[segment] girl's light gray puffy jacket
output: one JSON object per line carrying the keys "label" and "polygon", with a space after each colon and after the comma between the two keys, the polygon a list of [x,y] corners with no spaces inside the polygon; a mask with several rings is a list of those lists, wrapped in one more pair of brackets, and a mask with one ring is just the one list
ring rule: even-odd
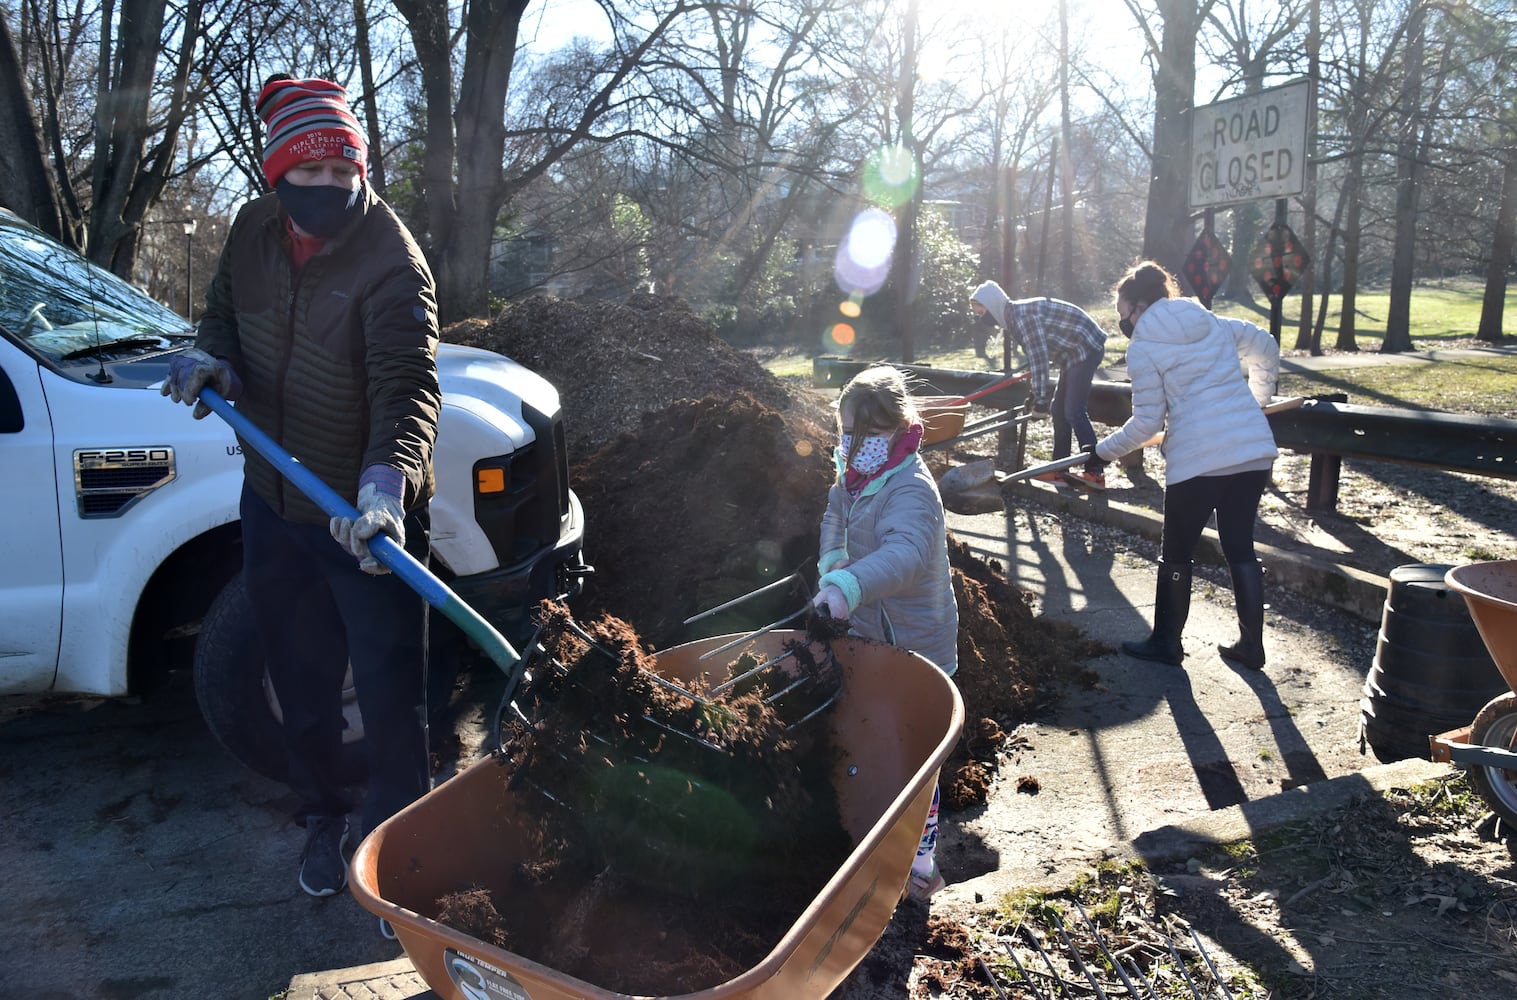
{"label": "girl's light gray puffy jacket", "polygon": [[1279,368],[1279,346],[1266,330],[1245,321],[1218,317],[1192,298],[1157,300],[1138,319],[1126,357],[1131,384],[1132,415],[1120,429],[1098,442],[1097,455],[1107,462],[1140,448],[1162,429],[1167,485],[1251,463],[1273,460],[1278,454],[1270,426],[1261,408],[1274,394]]}
{"label": "girl's light gray puffy jacket", "polygon": [[918,455],[914,455],[869,484],[861,496],[853,499],[842,485],[833,483],[820,528],[821,572],[827,573],[845,559],[851,560],[838,572],[851,574],[857,582],[859,601],[850,614],[851,632],[915,651],[951,674],[956,667],[958,615],[947,551],[947,538],[943,506],[933,477]]}

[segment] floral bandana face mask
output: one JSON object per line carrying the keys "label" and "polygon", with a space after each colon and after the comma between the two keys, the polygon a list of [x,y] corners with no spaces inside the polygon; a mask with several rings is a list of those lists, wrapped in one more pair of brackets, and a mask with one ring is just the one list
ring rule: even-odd
{"label": "floral bandana face mask", "polygon": [[[857,451],[853,453],[849,464],[857,472],[866,476],[873,475],[885,465],[889,458],[892,435],[886,434],[867,435],[860,441]],[[841,436],[841,448],[844,455],[849,455],[852,447],[852,435],[844,432]]]}

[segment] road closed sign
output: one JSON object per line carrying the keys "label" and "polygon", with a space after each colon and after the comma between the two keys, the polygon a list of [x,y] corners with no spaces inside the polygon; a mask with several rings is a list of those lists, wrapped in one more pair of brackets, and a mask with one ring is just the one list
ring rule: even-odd
{"label": "road closed sign", "polygon": [[1190,207],[1203,208],[1238,202],[1295,195],[1304,191],[1308,129],[1311,116],[1310,81],[1303,80],[1194,109],[1191,152]]}

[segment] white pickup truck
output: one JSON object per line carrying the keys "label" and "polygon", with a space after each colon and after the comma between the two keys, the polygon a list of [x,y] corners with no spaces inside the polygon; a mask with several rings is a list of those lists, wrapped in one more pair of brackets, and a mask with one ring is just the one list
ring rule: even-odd
{"label": "white pickup truck", "polygon": [[[171,358],[193,342],[187,322],[136,289],[55,242],[8,211],[0,209],[0,575],[0,694],[42,693],[117,696],[148,693],[172,669],[192,664],[197,697],[211,731],[235,758],[276,779],[285,768],[277,744],[277,705],[265,683],[262,656],[241,583],[238,507],[243,457],[230,427],[214,416],[198,421],[159,394]],[[558,390],[541,377],[499,354],[444,344],[437,357],[444,400],[435,457],[438,493],[432,505],[432,571],[513,642],[527,634],[529,609],[543,598],[577,595],[590,568],[582,560],[584,514],[570,484]],[[349,690],[346,770],[360,774],[362,723]],[[434,640],[460,637],[440,615],[433,615]]]}

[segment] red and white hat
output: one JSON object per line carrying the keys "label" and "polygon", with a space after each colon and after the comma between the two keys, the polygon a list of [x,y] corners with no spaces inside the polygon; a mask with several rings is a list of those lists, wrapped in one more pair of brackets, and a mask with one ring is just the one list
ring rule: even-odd
{"label": "red and white hat", "polygon": [[361,178],[366,177],[367,150],[360,125],[348,106],[345,89],[336,83],[320,79],[298,80],[286,77],[274,77],[264,84],[255,106],[256,112],[266,125],[268,134],[262,164],[265,178],[271,189],[289,169],[299,163],[337,157],[345,158],[357,166]]}

